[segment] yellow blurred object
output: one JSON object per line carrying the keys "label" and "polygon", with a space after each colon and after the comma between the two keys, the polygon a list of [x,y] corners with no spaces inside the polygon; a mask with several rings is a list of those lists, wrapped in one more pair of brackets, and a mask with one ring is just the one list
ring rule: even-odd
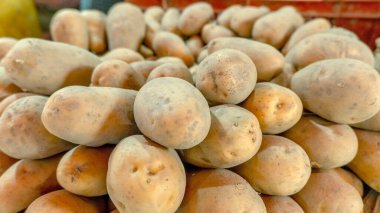
{"label": "yellow blurred object", "polygon": [[35,7],[34,0],[0,0],[0,37],[13,37],[18,39],[28,37],[42,37],[41,29],[39,24],[38,15]]}

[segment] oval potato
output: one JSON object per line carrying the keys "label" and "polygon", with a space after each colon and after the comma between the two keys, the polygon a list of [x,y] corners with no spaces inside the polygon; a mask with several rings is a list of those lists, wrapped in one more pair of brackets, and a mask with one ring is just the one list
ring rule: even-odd
{"label": "oval potato", "polygon": [[214,12],[213,8],[209,3],[205,2],[195,2],[185,8],[181,14],[178,21],[178,28],[184,35],[189,36],[195,35],[200,33],[203,26],[212,19],[214,18]]}

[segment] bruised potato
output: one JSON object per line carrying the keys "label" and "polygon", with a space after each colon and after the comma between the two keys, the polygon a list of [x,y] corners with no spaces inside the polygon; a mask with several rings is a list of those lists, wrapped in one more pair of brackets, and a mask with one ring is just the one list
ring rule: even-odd
{"label": "bruised potato", "polygon": [[147,79],[147,81],[154,80],[152,79],[163,77],[175,77],[180,78],[187,81],[192,84],[193,84],[193,82],[191,74],[188,68],[182,63],[165,63],[161,65],[152,70]]}
{"label": "bruised potato", "polygon": [[196,2],[186,7],[181,14],[179,18],[178,24],[178,28],[184,35],[189,36],[195,35],[200,33],[202,28],[202,27],[214,17],[214,11],[212,7],[209,3],[205,2]]}
{"label": "bruised potato", "polygon": [[89,37],[89,50],[97,54],[102,53],[107,50],[106,31],[106,15],[102,12],[98,10],[85,10],[81,12],[81,14],[84,18],[87,24]]}

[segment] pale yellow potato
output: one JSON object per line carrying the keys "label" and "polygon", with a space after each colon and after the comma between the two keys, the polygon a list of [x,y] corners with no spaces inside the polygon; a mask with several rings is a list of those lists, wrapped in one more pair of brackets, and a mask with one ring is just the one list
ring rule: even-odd
{"label": "pale yellow potato", "polygon": [[178,22],[181,14],[179,10],[179,9],[170,7],[172,8],[168,8],[162,18],[161,23],[161,29],[165,31],[168,31],[174,33],[178,35],[181,35],[181,33],[179,29],[178,28]]}
{"label": "pale yellow potato", "polygon": [[204,45],[203,41],[201,37],[197,35],[193,35],[195,36],[191,36],[187,41],[186,39],[186,44],[192,53],[194,58],[196,59],[201,51]]}
{"label": "pale yellow potato", "polygon": [[225,9],[218,15],[217,20],[218,24],[225,27],[230,29],[230,25],[231,19],[235,12],[242,8],[242,6],[237,4],[233,4]]}
{"label": "pale yellow potato", "polygon": [[108,143],[117,143],[124,137],[138,133],[137,127],[134,121],[133,112],[133,106],[137,91],[117,88],[105,87],[94,87],[70,86],[62,89],[54,93],[47,102],[43,110],[41,117],[44,125],[48,131],[57,136],[73,143],[83,145],[96,147]]}
{"label": "pale yellow potato", "polygon": [[266,207],[267,213],[280,213],[278,212],[285,213],[304,213],[303,209],[290,197],[286,196],[273,196],[263,195],[262,193],[261,197],[264,202]]}
{"label": "pale yellow potato", "polygon": [[380,131],[380,110],[379,112],[375,114],[375,115],[364,121],[358,123],[352,124],[351,125],[351,126],[362,129],[366,130],[375,131]]}
{"label": "pale yellow potato", "polygon": [[327,33],[343,36],[359,40],[359,38],[355,33],[355,32],[349,30],[341,27],[336,27],[334,26],[333,28],[329,29],[326,30],[321,32],[322,33]]}
{"label": "pale yellow potato", "polygon": [[291,90],[273,83],[267,82],[256,83],[256,86],[254,90],[245,101],[243,104],[243,107],[252,112],[257,118],[260,124],[261,129],[264,134],[278,134],[283,132],[289,129],[293,126],[298,122],[302,115],[303,109],[302,103],[299,97]]}
{"label": "pale yellow potato", "polygon": [[13,46],[17,43],[17,39],[8,37],[1,37],[0,40],[0,62],[1,60]]}
{"label": "pale yellow potato", "polygon": [[109,9],[106,24],[109,49],[112,50],[118,48],[128,48],[137,51],[143,40],[145,36],[146,31],[146,27],[143,13],[139,7],[135,5],[128,3],[120,2],[115,4]]}
{"label": "pale yellow potato", "polygon": [[341,167],[349,163],[356,156],[358,148],[358,141],[354,131],[347,125],[330,122],[314,115],[303,116],[298,123],[283,134],[286,137],[295,142],[303,148],[309,156],[313,168],[320,168],[327,169]]}
{"label": "pale yellow potato", "polygon": [[0,178],[2,174],[10,167],[19,160],[14,158],[13,158],[7,155],[0,150]]}
{"label": "pale yellow potato", "polygon": [[50,28],[49,26],[51,36],[53,41],[61,42],[77,46],[84,49],[89,49],[90,40],[89,35],[89,29],[86,20],[77,9],[69,8],[65,8],[57,11],[52,18],[50,22]]}
{"label": "pale yellow potato", "polygon": [[152,49],[144,45],[141,45],[139,49],[139,53],[145,58],[153,57],[154,55],[154,53]]}
{"label": "pale yellow potato", "polygon": [[207,48],[203,48],[205,49],[202,49],[200,53],[198,54],[197,61],[198,64],[202,62],[208,55],[208,51]]}
{"label": "pale yellow potato", "polygon": [[207,2],[195,2],[186,7],[182,12],[180,16],[177,24],[178,28],[184,35],[189,36],[195,35],[200,33],[204,25],[208,22],[214,18],[214,11],[212,6]]}
{"label": "pale yellow potato", "polygon": [[206,44],[210,42],[212,40],[216,38],[223,37],[233,37],[234,35],[234,34],[231,30],[227,28],[216,24],[217,23],[212,22],[205,25],[204,26],[202,29],[201,34],[203,40]]}
{"label": "pale yellow potato", "polygon": [[43,96],[35,95],[21,98],[12,102],[4,111],[1,115],[0,120],[0,148],[2,152],[11,157],[19,159],[40,159],[49,157],[74,147],[74,145],[55,136],[48,131],[44,126],[41,120],[41,115],[48,98]]}
{"label": "pale yellow potato", "polygon": [[93,9],[89,10],[85,10],[81,12],[81,14],[84,18],[87,24],[89,37],[89,50],[95,53],[99,54],[105,52],[107,48],[106,27],[106,15],[101,11]]}
{"label": "pale yellow potato", "polygon": [[328,172],[332,174],[336,174],[338,176],[344,181],[351,185],[352,186],[357,190],[361,197],[363,197],[364,193],[364,188],[362,180],[353,173],[348,170],[341,168],[334,168],[336,169],[321,170],[324,172]]}
{"label": "pale yellow potato", "polygon": [[0,66],[0,101],[4,99],[13,94],[22,92],[22,91],[18,86],[14,84],[12,80],[8,75],[5,70],[4,67]]}
{"label": "pale yellow potato", "polygon": [[210,130],[206,138],[198,145],[189,149],[182,150],[181,153],[184,161],[200,167],[209,168],[229,168],[245,162],[254,156],[260,148],[262,138],[262,134],[260,128],[257,118],[249,111],[241,107],[234,105],[218,105],[210,108],[211,114],[211,125]]}
{"label": "pale yellow potato", "polygon": [[240,212],[244,212],[267,213],[263,201],[255,190],[250,186],[248,182],[234,172],[223,169],[210,169],[206,170],[189,171],[187,177],[186,193],[183,201],[176,213],[203,213],[216,212],[221,213]]}
{"label": "pale yellow potato", "polygon": [[16,93],[14,94],[13,94],[9,96],[8,96],[1,101],[0,102],[0,117],[1,115],[8,106],[15,101],[23,97],[34,95],[36,94],[28,93]]}
{"label": "pale yellow potato", "polygon": [[160,62],[161,61],[153,61],[147,60],[145,61],[137,61],[129,64],[137,73],[141,73],[144,77],[145,81],[147,79],[151,71],[155,68],[164,63]]}
{"label": "pale yellow potato", "polygon": [[291,84],[291,89],[299,96],[302,101],[304,108],[330,121],[343,124],[351,124],[364,121],[375,115],[380,109],[380,77],[377,71],[371,66],[358,60],[352,59],[342,59],[330,59],[317,62],[310,65],[300,70],[292,77]]}
{"label": "pale yellow potato", "polygon": [[7,74],[15,84],[24,90],[34,93],[49,95],[61,88],[72,85],[89,85],[92,71],[101,61],[97,56],[81,48],[62,43],[30,38],[20,40],[8,53],[1,62],[5,69]]}
{"label": "pale yellow potato", "polygon": [[107,188],[110,198],[121,213],[133,212],[146,213],[158,212],[161,213],[171,213],[175,212],[181,203],[185,191],[186,183],[186,177],[184,167],[178,155],[174,149],[164,147],[150,140],[142,135],[134,135],[124,139],[119,143],[111,154],[107,176]]}
{"label": "pale yellow potato", "polygon": [[160,6],[151,6],[146,9],[144,13],[144,17],[148,17],[152,18],[158,22],[159,23],[160,23],[163,17],[165,12],[163,8]]}
{"label": "pale yellow potato", "polygon": [[234,168],[237,173],[247,180],[256,191],[269,195],[286,196],[294,194],[300,191],[306,185],[311,173],[311,168],[310,161],[305,151],[298,145],[292,141],[283,137],[277,136],[264,135],[259,152],[248,161]]}
{"label": "pale yellow potato", "polygon": [[147,79],[147,81],[150,81],[156,78],[165,77],[173,77],[180,78],[187,81],[193,85],[193,81],[192,76],[188,68],[182,63],[165,63],[161,65],[152,70]]}
{"label": "pale yellow potato", "polygon": [[104,61],[116,59],[121,60],[127,63],[130,63],[138,61],[143,61],[144,59],[144,57],[139,53],[133,50],[125,48],[117,48],[108,52],[101,57],[101,60]]}
{"label": "pale yellow potato", "polygon": [[250,6],[245,6],[235,11],[232,15],[230,19],[230,27],[235,33],[241,37],[247,37],[247,38],[251,37],[252,29],[256,20],[270,12],[269,8],[265,6],[258,7]]}

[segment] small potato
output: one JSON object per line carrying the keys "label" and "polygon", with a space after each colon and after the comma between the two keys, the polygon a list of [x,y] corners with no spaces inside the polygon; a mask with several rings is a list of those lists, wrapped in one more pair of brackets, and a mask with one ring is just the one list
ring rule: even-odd
{"label": "small potato", "polygon": [[0,102],[0,117],[1,115],[8,106],[15,101],[21,98],[28,96],[34,95],[36,94],[28,93],[16,93],[14,94],[9,96],[1,101]]}
{"label": "small potato", "polygon": [[[211,54],[219,50],[229,48],[238,50],[243,52],[249,56],[252,61],[255,65],[257,70],[257,78],[259,82],[264,81],[270,81],[274,77],[280,73],[284,65],[284,58],[282,54],[278,50],[271,46],[260,42],[253,41],[248,39],[240,38],[217,38],[212,41],[208,44],[208,54]],[[267,62],[270,61],[270,63]]]}
{"label": "small potato", "polygon": [[133,110],[136,123],[139,129],[143,134],[161,145],[177,149],[188,149],[198,144],[204,140],[210,128],[211,118],[209,108],[206,100],[198,90],[192,85],[186,81],[178,78],[168,77],[164,77],[154,79],[148,82],[141,88],[136,97]]}
{"label": "small potato", "polygon": [[293,196],[297,203],[303,208],[305,212],[312,212],[335,213],[339,212],[352,213],[357,213],[362,212],[363,208],[363,202],[358,192],[354,188],[339,177],[334,174],[327,172],[320,171],[316,171],[311,174],[310,178],[304,188],[299,192]]}
{"label": "small potato", "polygon": [[214,23],[210,23],[203,26],[205,27],[202,28],[201,35],[203,40],[206,44],[210,42],[212,40],[216,38],[223,37],[233,37],[234,35],[234,33],[230,30],[229,29],[222,26],[218,25]]}
{"label": "small potato", "polygon": [[55,136],[49,132],[43,125],[41,120],[41,116],[44,106],[48,99],[47,97],[36,95],[21,98],[15,101],[8,106],[1,115],[0,120],[0,150],[11,157],[19,159],[40,159],[49,157],[72,148],[74,145]]}
{"label": "small potato", "polygon": [[18,212],[26,208],[36,199],[42,195],[60,189],[59,185],[56,178],[56,168],[61,157],[60,155],[40,160],[20,160],[14,164],[0,176],[0,213],[13,213]]}
{"label": "small potato", "polygon": [[354,39],[359,40],[359,38],[354,32],[344,28],[338,27],[334,27],[330,29],[325,30],[325,31],[320,32],[322,33],[326,33],[338,35],[343,36]]}
{"label": "small potato", "polygon": [[205,2],[195,2],[185,8],[179,18],[178,24],[178,28],[184,35],[189,36],[195,35],[200,33],[204,25],[208,22],[214,18],[214,12],[213,8],[209,3]]}
{"label": "small potato", "polygon": [[152,61],[146,60],[148,61],[137,61],[129,64],[137,73],[141,73],[143,75],[145,80],[147,79],[151,71],[155,68],[159,66],[164,63],[157,61]]}
{"label": "small potato", "polygon": [[216,212],[221,213],[244,212],[266,213],[265,205],[256,191],[252,189],[248,182],[235,173],[224,169],[212,169],[207,170],[202,170],[191,172],[187,175],[187,181],[185,197],[180,207],[177,211],[177,213],[205,213]]}
{"label": "small potato", "polygon": [[144,45],[141,45],[139,49],[139,53],[145,58],[153,57],[154,55],[154,53],[152,49]]}
{"label": "small potato", "polygon": [[13,158],[7,155],[1,151],[0,152],[0,178],[2,174],[10,167],[19,160],[14,158]]}
{"label": "small potato", "polygon": [[142,73],[136,71],[127,63],[123,61],[110,59],[103,62],[97,66],[94,70],[92,74],[91,82],[91,86],[95,86],[112,87],[128,89],[135,90],[139,90],[145,82],[145,79]]}
{"label": "small potato", "polygon": [[336,174],[339,177],[344,181],[352,186],[357,190],[361,197],[363,196],[364,192],[364,187],[362,182],[360,178],[359,178],[354,174],[348,170],[341,168],[334,168],[336,169],[321,170],[324,172],[328,172],[332,174]]}
{"label": "small potato", "polygon": [[113,50],[117,48],[128,48],[132,50],[137,51],[143,40],[145,36],[146,28],[144,17],[144,15],[140,8],[132,4],[123,2],[120,2],[115,4],[109,9],[106,24],[109,49]]}
{"label": "small potato", "polygon": [[161,57],[166,56],[172,56],[177,57],[183,60],[187,66],[191,66],[194,62],[194,58],[191,51],[190,50],[179,36],[173,33],[167,32],[162,31],[157,33],[156,34],[153,41],[153,49],[157,55],[157,56]]}
{"label": "small potato", "polygon": [[257,117],[260,124],[261,129],[264,134],[278,134],[285,131],[289,129],[293,126],[298,122],[302,115],[303,110],[302,103],[300,99],[294,92],[287,88],[268,82],[257,83],[254,90],[245,101],[243,104],[243,107],[250,111]]}
{"label": "small potato", "polygon": [[257,118],[250,112],[241,107],[233,105],[221,105],[210,108],[211,114],[211,125],[210,130],[205,140],[195,147],[181,151],[183,158],[186,162],[193,164],[200,167],[211,168],[229,168],[245,162],[254,156],[257,152],[261,144],[262,135]]}
{"label": "small potato", "polygon": [[12,80],[14,84],[27,91],[34,93],[49,95],[63,87],[73,85],[89,85],[92,71],[101,61],[97,56],[85,50],[71,45],[39,39],[34,39],[30,38],[20,40],[9,52],[3,59],[2,62],[7,74]]}
{"label": "small potato", "polygon": [[221,104],[226,103],[237,104],[245,100],[253,90],[255,86],[257,78],[257,74],[255,65],[245,53],[232,49],[223,49],[218,51],[217,51],[208,56],[199,64],[196,75],[196,86],[210,103],[215,104]]}
{"label": "small potato", "polygon": [[124,137],[138,133],[138,130],[133,117],[133,104],[137,92],[133,90],[107,87],[94,87],[70,86],[62,89],[54,93],[47,102],[44,108],[41,116],[43,124],[51,133],[72,143],[95,147],[103,145],[107,143],[117,143]]}
{"label": "small potato", "polygon": [[232,16],[236,13],[235,12],[242,8],[242,6],[240,5],[234,4],[225,9],[218,15],[217,20],[218,24],[225,27],[230,29],[230,24]]}
{"label": "small potato", "polygon": [[121,60],[127,63],[131,63],[137,61],[143,61],[144,59],[144,57],[139,53],[133,50],[125,48],[117,48],[110,51],[101,57],[101,60],[104,61],[116,59]]}
{"label": "small potato", "polygon": [[203,46],[204,46],[203,42],[200,36],[196,35],[190,37],[186,42],[187,47],[189,48],[193,55],[195,59],[196,59],[201,51]]}
{"label": "small potato", "polygon": [[18,93],[23,91],[18,87],[18,86],[13,83],[11,78],[9,77],[4,68],[0,66],[0,101],[13,94]]}
{"label": "small potato", "polygon": [[162,213],[171,213],[175,212],[181,203],[184,195],[186,184],[186,177],[184,167],[178,155],[174,149],[164,147],[148,139],[142,135],[134,135],[124,139],[119,143],[111,154],[107,176],[107,189],[110,197],[117,208],[122,213],[132,212],[147,213],[157,212]]}
{"label": "small potato", "polygon": [[300,70],[292,77],[291,84],[291,89],[301,98],[304,108],[330,121],[343,124],[351,124],[364,121],[375,115],[380,109],[380,76],[374,68],[367,64],[358,60],[352,59],[329,59],[314,63]]}
{"label": "small potato", "polygon": [[163,77],[173,77],[180,78],[187,81],[193,85],[193,81],[192,76],[189,70],[184,64],[180,63],[165,63],[161,65],[152,70],[147,79],[147,81],[154,80],[152,79]]}
{"label": "small potato", "polygon": [[298,145],[292,141],[283,137],[277,136],[264,135],[259,152],[248,161],[238,166],[233,170],[247,180],[256,191],[269,195],[286,196],[294,194],[300,191],[305,185],[310,177],[311,169],[310,161],[305,151]]}
{"label": "small potato", "polygon": [[235,11],[232,15],[231,19],[230,20],[230,28],[235,32],[241,37],[247,37],[247,38],[251,37],[251,34],[254,23],[256,20],[270,12],[269,8],[265,6],[258,7],[250,6],[245,6],[240,9]]}
{"label": "small potato", "polygon": [[106,211],[105,201],[101,198],[96,199],[92,199],[79,196],[71,193],[65,190],[57,190],[44,195],[38,198],[30,204],[30,206],[26,209],[25,213],[66,213],[70,212],[75,213],[79,212],[92,213],[102,213]]}
{"label": "small potato", "polygon": [[163,8],[159,6],[151,6],[146,9],[144,13],[144,17],[147,17],[152,18],[159,23],[160,23],[163,17],[165,12]]}
{"label": "small potato", "polygon": [[106,16],[102,11],[96,10],[85,10],[81,12],[81,14],[84,18],[87,24],[89,37],[89,50],[97,54],[105,52],[107,48],[106,29]]}
{"label": "small potato", "polygon": [[51,20],[50,25],[50,32],[53,41],[61,42],[77,46],[84,49],[89,49],[89,43],[90,45],[89,36],[89,29],[86,20],[77,9],[67,8],[61,9],[55,13]]}
{"label": "small potato", "polygon": [[181,33],[179,29],[178,28],[178,23],[180,16],[181,15],[179,10],[176,8],[168,8],[162,18],[161,23],[161,28],[162,30],[177,34],[177,35],[181,35]]}
{"label": "small potato", "polygon": [[197,62],[200,63],[208,56],[208,52],[207,48],[203,49],[202,49],[197,58]]}
{"label": "small potato", "polygon": [[0,39],[0,62],[1,60],[13,46],[17,43],[17,39],[14,38],[2,37]]}
{"label": "small potato", "polygon": [[68,152],[64,154],[57,167],[57,178],[58,182],[63,188],[72,193],[83,196],[90,197],[105,195],[107,194],[106,183],[106,177],[108,166],[108,161],[114,146],[108,145],[96,148],[79,145]]}
{"label": "small potato", "polygon": [[290,197],[286,196],[275,196],[261,195],[261,197],[264,202],[266,207],[267,213],[304,213],[303,209]]}
{"label": "small potato", "polygon": [[[380,131],[380,110],[379,112],[375,114],[375,115],[368,119],[364,121],[358,123],[352,124],[351,125],[351,126],[362,129],[366,130],[375,131]],[[1,115],[1,110],[0,113]],[[1,106],[1,102],[0,104]]]}
{"label": "small potato", "polygon": [[341,167],[349,163],[356,155],[358,148],[358,140],[353,130],[347,125],[330,122],[313,115],[311,116],[305,116],[301,118],[297,124],[283,134],[284,136],[300,145],[307,153],[311,161],[313,168],[320,168],[327,169]]}

